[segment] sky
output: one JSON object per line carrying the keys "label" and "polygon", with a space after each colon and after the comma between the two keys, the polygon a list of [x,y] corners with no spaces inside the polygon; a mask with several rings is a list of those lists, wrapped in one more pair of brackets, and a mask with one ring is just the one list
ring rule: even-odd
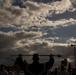
{"label": "sky", "polygon": [[[71,62],[73,66],[74,64],[74,47],[71,47],[71,43],[72,44],[76,45],[76,10],[76,0],[59,0],[53,1],[47,0],[47,2],[41,1],[37,2],[36,0],[35,1],[31,0],[20,0],[20,2],[18,2],[14,0],[0,0],[0,64],[2,63],[8,65],[9,65],[9,61],[11,65],[12,64],[14,63],[16,57],[10,55],[17,55],[21,53],[22,54],[31,54],[31,55],[35,53],[42,54],[60,54],[64,56],[60,58],[54,57],[55,59],[55,64],[56,66],[59,65],[61,60],[67,58],[68,62]],[[40,60],[41,62],[45,62],[48,61],[49,57],[39,57],[41,58]],[[24,59],[26,59],[28,63],[31,61],[32,61],[31,57],[24,57]]]}

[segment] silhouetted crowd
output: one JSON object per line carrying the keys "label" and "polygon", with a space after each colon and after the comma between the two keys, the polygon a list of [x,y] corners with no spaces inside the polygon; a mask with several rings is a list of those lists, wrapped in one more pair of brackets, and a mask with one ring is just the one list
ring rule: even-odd
{"label": "silhouetted crowd", "polygon": [[29,64],[25,61],[22,60],[22,55],[20,55],[16,58],[15,65],[14,66],[10,66],[0,65],[0,75],[76,75],[76,67],[72,67],[70,62],[69,64],[67,61],[67,59],[63,59],[60,63],[61,63],[59,67],[56,67],[53,69],[50,68],[54,65],[54,59],[52,55],[50,55],[49,61],[45,63],[39,63],[38,61],[39,59],[38,54],[34,54],[32,60],[33,58],[33,62],[30,64]]}
{"label": "silhouetted crowd", "polygon": [[[19,66],[13,67],[2,65],[0,65],[0,75],[25,75],[24,72]],[[76,67],[74,67],[69,69],[63,68],[65,67],[61,65],[61,67],[58,67],[53,70],[52,69],[48,70],[47,75],[76,75]]]}

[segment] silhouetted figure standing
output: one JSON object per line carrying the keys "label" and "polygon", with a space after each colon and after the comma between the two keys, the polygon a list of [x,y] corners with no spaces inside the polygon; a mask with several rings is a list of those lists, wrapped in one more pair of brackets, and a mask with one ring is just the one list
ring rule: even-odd
{"label": "silhouetted figure standing", "polygon": [[72,67],[70,62],[68,65],[68,71],[69,75],[72,75]]}
{"label": "silhouetted figure standing", "polygon": [[66,68],[65,67],[62,63],[61,66],[61,68],[57,75],[68,75],[68,71],[64,69]]}
{"label": "silhouetted figure standing", "polygon": [[50,57],[49,61],[45,63],[41,63],[40,65],[39,60],[38,54],[34,54],[33,57],[33,63],[28,65],[26,68],[26,72],[27,74],[25,75],[47,75],[47,71],[53,66],[54,60],[51,54]]}
{"label": "silhouetted figure standing", "polygon": [[[39,55],[38,54],[34,54],[32,60],[33,58],[33,62],[30,64],[25,63],[26,67],[25,65],[25,69],[23,69],[25,73],[25,75],[47,75],[47,71],[52,67],[54,63],[54,59],[52,55],[50,55],[50,58],[48,62],[44,63],[39,63]],[[21,66],[20,62],[19,65]],[[16,62],[16,64],[17,64],[17,63]],[[23,66],[23,65],[22,64],[22,66]]]}
{"label": "silhouetted figure standing", "polygon": [[68,64],[67,59],[63,59],[61,62],[61,65],[64,65],[65,69],[67,69],[67,62]]}
{"label": "silhouetted figure standing", "polygon": [[20,53],[16,59],[15,64],[16,67],[20,67],[22,69],[26,68],[25,67],[25,65],[22,59],[22,55]]}

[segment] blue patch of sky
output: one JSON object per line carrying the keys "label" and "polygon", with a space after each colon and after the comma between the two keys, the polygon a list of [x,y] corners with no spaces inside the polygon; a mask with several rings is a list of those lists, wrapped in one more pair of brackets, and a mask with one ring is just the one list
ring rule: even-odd
{"label": "blue patch of sky", "polygon": [[8,32],[13,31],[13,32],[18,31],[18,29],[10,27],[6,28],[2,28],[1,26],[0,31],[4,32]]}
{"label": "blue patch of sky", "polygon": [[66,11],[64,13],[58,14],[54,14],[51,16],[46,17],[46,19],[48,19],[54,21],[64,19],[70,19],[71,18],[76,19],[76,15],[75,17],[76,12]]}
{"label": "blue patch of sky", "polygon": [[69,39],[71,38],[69,37],[70,38],[64,37],[59,37],[58,41],[56,38],[54,41],[56,43],[64,43]]}
{"label": "blue patch of sky", "polygon": [[50,29],[46,32],[49,33],[44,37],[56,37],[54,36],[59,37],[76,37],[76,25],[72,25],[64,27],[62,25],[62,27],[51,30]]}
{"label": "blue patch of sky", "polygon": [[[16,0],[14,1],[13,1],[12,5],[15,6],[19,6],[21,8],[26,8],[25,4],[24,6],[23,3],[24,2],[28,0]],[[44,3],[47,3],[55,1],[62,1],[60,0],[32,0],[32,1],[40,3],[38,2],[42,3],[40,2]]]}
{"label": "blue patch of sky", "polygon": [[[62,28],[64,28],[64,27],[60,26],[60,28],[54,29],[53,26],[42,26],[43,27],[33,26],[28,28],[26,31],[30,32],[29,31],[33,31],[36,32],[39,31],[39,29],[40,29],[41,32],[43,32],[43,33],[48,33],[47,34],[42,36],[41,38],[44,39],[47,38],[47,40],[49,40],[49,41],[54,41],[55,43],[65,43],[68,40],[68,38],[70,38],[70,37],[66,37],[61,34],[62,36],[59,35],[59,33],[61,33]],[[48,39],[49,37],[55,38],[55,37],[59,37],[59,39],[55,39],[56,40]],[[22,43],[26,43],[23,40]],[[40,28],[38,29],[38,28]],[[60,30],[58,31],[58,30]],[[57,35],[58,34],[58,36]],[[60,31],[60,32],[59,31]],[[58,32],[58,33],[57,33]],[[63,32],[62,32],[63,33]]]}
{"label": "blue patch of sky", "polygon": [[55,1],[62,1],[60,0],[34,0],[32,1],[38,2],[47,3]]}
{"label": "blue patch of sky", "polygon": [[[74,24],[75,25],[70,25],[65,27],[61,26],[57,28],[53,29],[55,28],[52,29],[51,27],[46,30],[47,29],[43,27],[47,34],[42,37],[42,38],[46,38],[53,37],[54,38],[55,37],[59,37],[59,39],[52,40],[57,43],[57,42],[60,43],[64,43],[69,39],[72,37],[76,38],[76,25]],[[51,41],[51,40],[50,39],[50,41]]]}
{"label": "blue patch of sky", "polygon": [[21,0],[16,0],[11,4],[14,6],[19,6],[21,8],[26,8],[25,4],[24,6],[23,3],[25,1]]}
{"label": "blue patch of sky", "polygon": [[32,27],[27,27],[29,28],[25,30],[28,31],[36,31],[34,32],[39,31],[46,32],[48,30],[54,28],[51,26],[41,26],[43,27],[35,26],[30,26]]}
{"label": "blue patch of sky", "polygon": [[[72,37],[76,38],[76,25],[74,24],[75,25],[70,25],[65,27],[61,26],[57,28],[54,29],[52,26],[41,26],[43,27],[33,26],[27,28],[29,29],[25,29],[25,31],[30,32],[31,31],[36,32],[40,31],[44,33],[48,33],[47,34],[42,36],[41,38],[45,38],[54,37],[52,38],[57,37],[59,37],[59,39],[55,39],[54,42],[59,42],[57,43],[61,42],[62,43],[67,42],[65,41]],[[8,32],[13,31],[14,32],[19,31],[21,30],[16,27],[14,27],[2,28],[1,26],[0,31],[4,32]],[[23,43],[25,43],[24,41]],[[51,40],[50,39],[50,41],[51,41]]]}

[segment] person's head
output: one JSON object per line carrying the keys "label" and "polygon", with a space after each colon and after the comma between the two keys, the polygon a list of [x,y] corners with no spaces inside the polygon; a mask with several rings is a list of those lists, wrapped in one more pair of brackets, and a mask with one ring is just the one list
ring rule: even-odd
{"label": "person's head", "polygon": [[61,62],[61,65],[67,66],[67,59],[63,59]]}
{"label": "person's head", "polygon": [[38,61],[39,59],[39,55],[38,54],[34,54],[32,59],[34,60],[32,61]]}
{"label": "person's head", "polygon": [[22,54],[17,55],[20,57],[22,57]]}

